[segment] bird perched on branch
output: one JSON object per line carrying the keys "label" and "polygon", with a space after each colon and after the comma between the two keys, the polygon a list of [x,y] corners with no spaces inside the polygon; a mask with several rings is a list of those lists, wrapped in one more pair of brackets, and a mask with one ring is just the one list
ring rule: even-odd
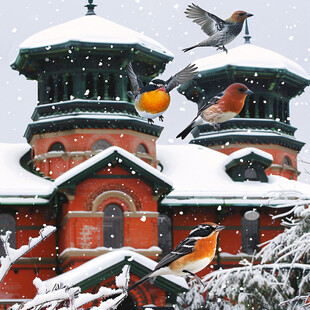
{"label": "bird perched on branch", "polygon": [[243,22],[249,17],[253,16],[253,14],[242,11],[238,11],[234,12],[230,18],[223,20],[215,15],[208,12],[199,7],[198,5],[193,4],[188,6],[185,12],[186,16],[191,19],[196,23],[201,26],[202,30],[210,37],[196,45],[183,49],[184,53],[192,49],[197,47],[210,46],[216,47],[221,50],[228,52],[225,46],[227,44],[234,40],[242,30]]}
{"label": "bird perched on branch", "polygon": [[239,114],[242,109],[244,105],[245,100],[247,96],[254,93],[243,84],[239,83],[232,83],[226,90],[211,98],[208,102],[204,103],[198,111],[197,115],[193,121],[182,132],[178,134],[176,138],[180,137],[183,139],[192,131],[194,127],[201,124],[205,121],[210,123],[214,128],[215,130],[219,130],[220,126],[219,124],[227,121]]}
{"label": "bird perched on branch", "polygon": [[148,85],[144,86],[141,81],[136,75],[132,67],[131,63],[128,63],[127,68],[128,75],[132,86],[133,91],[129,91],[128,96],[134,99],[135,108],[140,116],[147,118],[149,123],[154,123],[153,118],[159,117],[159,121],[163,121],[163,114],[169,106],[170,102],[170,97],[169,92],[176,87],[181,84],[187,81],[192,79],[198,72],[196,71],[197,67],[195,65],[191,64],[170,78],[166,81],[159,79],[155,79],[151,81]]}
{"label": "bird perched on branch", "polygon": [[219,232],[225,228],[224,226],[220,226],[213,223],[207,222],[199,225],[192,230],[187,238],[180,242],[174,250],[163,258],[156,266],[154,270],[142,278],[137,282],[128,288],[127,293],[151,278],[163,275],[172,275],[185,277],[189,276],[194,277],[201,283],[200,278],[195,274],[210,264],[214,257],[216,250],[217,239]]}

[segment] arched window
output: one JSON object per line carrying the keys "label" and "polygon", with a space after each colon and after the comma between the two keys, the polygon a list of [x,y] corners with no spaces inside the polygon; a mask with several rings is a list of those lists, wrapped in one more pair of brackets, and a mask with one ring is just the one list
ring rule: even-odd
{"label": "arched window", "polygon": [[252,255],[256,249],[257,251],[257,247],[260,241],[259,228],[259,213],[256,211],[251,211],[253,210],[246,212],[241,219],[241,223],[242,243],[242,252],[245,253]]}
{"label": "arched window", "polygon": [[286,155],[283,159],[283,165],[292,166],[292,164],[291,159],[287,156]]}
{"label": "arched window", "polygon": [[48,152],[56,151],[57,152],[65,152],[65,148],[63,144],[59,142],[56,142],[52,144],[49,149]]}
{"label": "arched window", "polygon": [[108,80],[108,95],[109,99],[115,99],[116,95],[116,90],[115,79],[113,74],[110,74]]}
{"label": "arched window", "polygon": [[140,153],[146,153],[147,155],[148,151],[147,147],[143,144],[139,144],[137,148],[137,152]]}
{"label": "arched window", "polygon": [[116,204],[110,204],[105,207],[104,211],[103,224],[103,245],[106,247],[119,248],[123,246],[123,212],[121,207]]}
{"label": "arched window", "polygon": [[112,145],[109,141],[103,139],[95,141],[93,145],[92,146],[92,151],[97,151],[101,150],[101,151],[106,149],[112,146]]}
{"label": "arched window", "polygon": [[85,86],[86,90],[85,94],[87,99],[90,99],[94,97],[94,82],[93,75],[90,73],[88,73],[86,77],[86,84]]}
{"label": "arched window", "polygon": [[66,81],[67,87],[67,96],[70,101],[71,97],[72,95],[73,97],[73,79],[71,75],[69,74],[67,77],[67,83]]}
{"label": "arched window", "polygon": [[244,178],[245,182],[246,180],[255,181],[259,181],[259,179],[257,173],[255,169],[251,167],[250,167],[246,169],[244,173]]}
{"label": "arched window", "polygon": [[54,98],[54,84],[53,77],[51,76],[49,76],[48,79],[46,90],[48,100],[50,103],[53,102]]}
{"label": "arched window", "polygon": [[57,101],[62,101],[64,96],[64,90],[63,79],[61,75],[59,75],[57,81]]}
{"label": "arched window", "polygon": [[[12,248],[16,248],[16,222],[15,218],[11,214],[3,213],[4,214],[0,214],[0,233],[1,235],[5,235],[7,231],[11,231],[11,234],[9,239],[10,247]],[[5,251],[2,242],[0,242],[0,256],[5,256]]]}
{"label": "arched window", "polygon": [[157,221],[158,225],[158,245],[162,250],[162,255],[165,255],[172,251],[172,225],[170,217],[166,215],[162,214],[160,214]]}
{"label": "arched window", "polygon": [[102,74],[100,74],[98,75],[97,86],[97,91],[98,97],[101,97],[98,99],[103,100],[104,98],[104,87],[105,83],[104,82],[104,78]]}

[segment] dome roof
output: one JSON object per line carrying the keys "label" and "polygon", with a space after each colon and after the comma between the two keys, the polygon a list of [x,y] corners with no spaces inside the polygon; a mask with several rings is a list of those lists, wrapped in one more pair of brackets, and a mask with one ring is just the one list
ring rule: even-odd
{"label": "dome roof", "polygon": [[39,32],[31,36],[20,44],[20,49],[30,49],[51,46],[65,43],[71,41],[111,44],[138,44],[147,48],[152,51],[156,51],[169,57],[173,57],[173,54],[158,42],[144,35],[106,19],[96,15],[87,15],[73,20],[47,29]]}
{"label": "dome roof", "polygon": [[195,61],[195,63],[198,67],[199,71],[206,71],[227,66],[228,65],[233,65],[239,67],[264,68],[273,69],[285,69],[292,73],[297,75],[305,79],[310,80],[310,76],[308,74],[300,65],[293,61],[277,53],[267,49],[251,44],[244,44],[236,48],[229,50],[227,54],[226,53],[222,53],[207,57],[201,58]]}

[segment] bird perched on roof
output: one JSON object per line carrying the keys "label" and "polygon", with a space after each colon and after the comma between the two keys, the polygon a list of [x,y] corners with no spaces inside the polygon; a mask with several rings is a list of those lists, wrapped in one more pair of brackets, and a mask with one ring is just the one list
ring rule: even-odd
{"label": "bird perched on roof", "polygon": [[184,53],[192,49],[197,47],[210,46],[216,47],[221,50],[228,52],[225,46],[227,44],[234,40],[242,30],[243,22],[249,17],[253,16],[253,14],[242,11],[238,11],[234,12],[230,18],[223,20],[215,15],[208,12],[198,6],[198,5],[193,4],[188,6],[185,11],[186,17],[193,19],[193,23],[194,22],[201,26],[202,30],[209,36],[209,38],[195,45],[188,48],[183,49]]}
{"label": "bird perched on roof", "polygon": [[191,64],[170,78],[166,81],[159,79],[155,79],[151,81],[148,85],[144,86],[141,81],[136,75],[132,67],[131,63],[128,63],[127,68],[128,75],[132,86],[133,91],[128,91],[128,96],[134,99],[135,108],[140,116],[147,118],[149,123],[154,123],[153,118],[159,117],[159,120],[163,121],[163,114],[169,106],[170,102],[170,97],[169,92],[176,87],[181,84],[187,81],[192,79],[197,73],[197,67]]}
{"label": "bird perched on roof", "polygon": [[219,124],[227,121],[239,114],[242,109],[244,105],[245,100],[247,96],[254,93],[243,84],[239,83],[232,83],[226,90],[211,98],[208,102],[204,103],[198,111],[197,115],[193,121],[182,132],[177,135],[177,138],[181,137],[183,139],[192,131],[194,127],[201,124],[205,121],[210,123],[214,128],[215,130],[219,130],[220,126]]}
{"label": "bird perched on roof", "polygon": [[189,276],[194,277],[201,283],[200,278],[195,274],[210,264],[214,257],[216,250],[217,239],[219,232],[226,227],[208,222],[206,222],[199,225],[192,230],[187,238],[180,242],[174,250],[163,258],[156,266],[154,270],[142,278],[137,282],[128,288],[126,292],[130,291],[151,278],[163,275],[172,275],[185,277]]}

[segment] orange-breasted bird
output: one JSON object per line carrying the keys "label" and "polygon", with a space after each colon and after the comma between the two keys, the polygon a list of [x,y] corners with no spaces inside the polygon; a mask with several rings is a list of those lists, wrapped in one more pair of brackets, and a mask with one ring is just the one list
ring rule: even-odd
{"label": "orange-breasted bird", "polygon": [[254,93],[243,84],[239,83],[232,83],[226,90],[211,98],[208,102],[204,103],[200,109],[199,109],[196,117],[182,132],[177,135],[177,138],[181,137],[183,139],[192,131],[194,127],[201,124],[205,121],[209,123],[213,126],[215,130],[219,130],[220,126],[219,124],[227,121],[239,114],[242,109],[244,105],[245,100],[247,96]]}
{"label": "orange-breasted bird", "polygon": [[156,266],[154,270],[129,287],[126,292],[128,292],[151,278],[162,275],[172,275],[186,277],[195,277],[200,282],[201,282],[200,278],[195,274],[210,264],[214,257],[216,250],[217,239],[219,232],[226,227],[209,222],[206,222],[199,225],[192,230],[187,238],[180,242],[174,250],[163,258]]}
{"label": "orange-breasted bird", "polygon": [[133,91],[129,91],[128,96],[134,99],[135,108],[140,116],[147,118],[149,123],[154,123],[153,119],[159,116],[159,120],[163,121],[163,117],[162,114],[166,111],[169,106],[170,102],[170,96],[169,92],[176,87],[181,84],[187,81],[192,79],[198,72],[196,71],[197,67],[191,64],[170,78],[166,81],[159,79],[155,79],[151,81],[148,85],[144,86],[141,81],[136,75],[132,67],[131,63],[128,63],[127,68],[128,75],[132,86]]}
{"label": "orange-breasted bird", "polygon": [[193,4],[188,6],[185,12],[186,16],[191,19],[196,23],[201,26],[202,30],[209,36],[209,38],[195,45],[188,48],[183,49],[184,53],[196,47],[209,46],[217,47],[218,49],[228,52],[225,45],[232,41],[238,36],[242,29],[243,23],[247,18],[253,16],[253,14],[242,11],[238,11],[234,12],[230,18],[223,20],[215,15],[208,12],[198,6],[198,5]]}

